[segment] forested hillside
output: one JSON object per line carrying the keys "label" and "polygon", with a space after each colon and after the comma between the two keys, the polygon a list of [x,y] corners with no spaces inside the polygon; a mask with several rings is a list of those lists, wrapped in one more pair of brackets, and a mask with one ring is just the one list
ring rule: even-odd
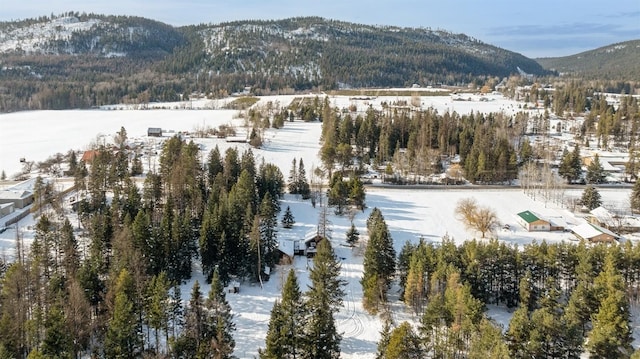
{"label": "forested hillside", "polygon": [[553,58],[541,58],[536,60],[546,69],[554,70],[562,74],[588,79],[627,81],[640,80],[640,40],[634,40],[610,45],[573,55],[569,56]]}
{"label": "forested hillside", "polygon": [[201,93],[216,97],[250,88],[254,94],[283,93],[313,89],[334,89],[344,87],[384,87],[440,84],[465,85],[471,82],[482,84],[488,78],[502,78],[522,71],[540,76],[547,73],[538,63],[521,55],[483,43],[466,35],[425,29],[371,26],[314,18],[297,18],[275,21],[246,21],[213,25],[196,25],[179,28],[143,18],[70,13],[0,24],[0,112],[33,109],[85,108],[114,103],[140,103],[180,100],[180,94]]}

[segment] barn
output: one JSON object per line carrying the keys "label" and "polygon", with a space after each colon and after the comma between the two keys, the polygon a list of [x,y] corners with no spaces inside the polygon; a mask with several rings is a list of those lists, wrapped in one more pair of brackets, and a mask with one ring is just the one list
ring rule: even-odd
{"label": "barn", "polygon": [[594,224],[590,223],[584,223],[571,229],[574,234],[580,239],[587,240],[591,242],[596,242],[613,243],[621,237],[614,233],[609,230]]}
{"label": "barn", "polygon": [[526,230],[530,232],[535,231],[551,231],[551,223],[548,221],[543,219],[539,216],[533,212],[529,210],[518,213],[516,216],[518,223],[523,226]]}

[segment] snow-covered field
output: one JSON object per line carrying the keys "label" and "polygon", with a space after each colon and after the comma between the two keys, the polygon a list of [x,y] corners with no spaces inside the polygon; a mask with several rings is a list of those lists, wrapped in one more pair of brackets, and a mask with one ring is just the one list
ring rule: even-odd
{"label": "snow-covered field", "polygon": [[[499,240],[519,245],[545,239],[553,242],[574,240],[573,235],[564,232],[548,233],[528,233],[517,223],[514,214],[527,210],[565,219],[569,226],[579,224],[583,219],[554,204],[532,199],[516,188],[495,190],[479,189],[395,189],[368,187],[366,200],[368,208],[355,214],[354,221],[363,238],[366,232],[366,220],[372,208],[381,208],[398,252],[406,241],[418,241],[421,237],[428,241],[438,242],[446,234],[459,243],[472,238],[480,238],[480,234],[466,229],[455,217],[454,209],[459,199],[473,197],[480,205],[494,208],[501,223],[509,225],[509,230],[499,229],[495,234]],[[55,153],[88,148],[91,143],[107,142],[123,125],[131,138],[153,141],[145,136],[148,127],[160,127],[167,131],[191,131],[197,126],[216,126],[231,123],[242,127],[243,120],[234,118],[238,111],[220,110],[157,110],[142,111],[126,110],[58,111],[24,112],[0,115],[0,169],[12,174],[21,170],[20,157],[32,161],[41,161]],[[342,358],[374,358],[381,325],[379,318],[365,313],[361,304],[362,290],[359,282],[362,274],[362,249],[344,247],[345,233],[350,224],[348,218],[335,216],[330,210],[333,245],[342,263],[342,274],[347,283],[343,307],[337,316],[338,329],[343,333]],[[255,357],[259,347],[263,347],[272,305],[280,294],[283,277],[288,271],[286,267],[277,269],[263,287],[242,283],[240,293],[227,295],[235,316],[236,355],[241,358]],[[308,174],[313,166],[319,166],[318,152],[321,123],[286,122],[283,129],[266,131],[264,148],[252,150],[257,158],[278,165],[286,178],[293,158],[303,158]],[[489,101],[474,101],[454,102],[447,96],[422,97],[423,107],[433,107],[442,112],[452,109],[460,113],[504,111],[509,113],[518,109],[518,103],[496,96]],[[281,207],[291,206],[296,222],[293,229],[278,229],[281,238],[301,238],[316,226],[320,208],[313,208],[309,202],[287,194]],[[355,104],[361,112],[369,106],[408,98],[376,98],[365,101],[338,96],[330,98],[331,104],[342,108]],[[229,146],[238,146],[242,150],[249,148],[247,144],[231,144],[219,139],[193,139],[202,146],[204,160],[209,150],[217,144],[222,152]],[[603,201],[613,203],[625,203],[629,195],[629,189],[601,189]],[[301,289],[306,289],[309,283],[306,257],[296,257],[292,265],[297,272]],[[12,228],[0,234],[0,245],[5,253],[12,253],[16,229]],[[396,322],[411,319],[413,315],[398,302],[393,305]],[[33,218],[29,216],[19,223],[26,241],[33,237]],[[188,299],[193,281],[205,282],[201,272],[195,267],[193,280],[182,288],[183,298]],[[502,323],[508,322],[511,313],[492,307],[490,312]],[[291,97],[263,97],[260,102],[275,101],[286,107]],[[567,191],[567,196],[578,196],[581,191]],[[204,284],[202,289],[206,293],[210,287]]]}
{"label": "snow-covered field", "polygon": [[[145,137],[148,127],[159,127],[165,131],[192,131],[197,127],[216,127],[222,124],[244,125],[244,120],[236,119],[238,110],[219,110],[229,99],[220,100],[202,100],[167,103],[148,104],[153,110],[132,110],[136,106],[126,105],[107,106],[99,110],[31,111],[0,114],[0,171],[4,170],[9,177],[22,170],[22,165],[19,160],[23,158],[27,161],[42,161],[56,153],[65,153],[71,149],[78,150],[88,149],[93,144],[108,143],[116,132],[123,126],[130,137]],[[320,123],[298,124],[287,123],[281,134],[288,137],[279,138],[279,142],[269,149],[269,141],[265,152],[274,163],[283,158],[287,164],[283,169],[283,173],[287,174],[293,157],[303,157],[307,168],[314,163],[320,164],[317,159],[318,137],[316,132],[303,133],[299,128],[309,126],[320,128]],[[520,111],[518,103],[498,95],[464,95],[473,101],[453,101],[451,96],[421,96],[422,108],[433,107],[440,112],[455,111],[459,113],[482,112],[503,112],[510,114]],[[347,96],[329,96],[331,106],[346,108],[354,104],[359,112],[365,112],[370,106],[381,108],[383,102],[410,101],[410,97],[394,96],[380,96],[364,100],[351,99]],[[296,96],[266,96],[261,98],[257,105],[263,105],[270,101],[276,105],[287,107]],[[272,132],[268,132],[267,139],[276,135]],[[317,95],[310,94],[304,96],[313,97]],[[481,98],[489,99],[481,102]]]}

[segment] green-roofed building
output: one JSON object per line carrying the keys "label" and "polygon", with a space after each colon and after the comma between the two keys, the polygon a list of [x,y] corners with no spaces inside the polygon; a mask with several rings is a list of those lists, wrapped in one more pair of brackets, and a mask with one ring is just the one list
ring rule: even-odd
{"label": "green-roofed building", "polygon": [[551,223],[548,221],[541,218],[535,213],[529,210],[518,213],[516,217],[519,223],[528,231],[551,231]]}

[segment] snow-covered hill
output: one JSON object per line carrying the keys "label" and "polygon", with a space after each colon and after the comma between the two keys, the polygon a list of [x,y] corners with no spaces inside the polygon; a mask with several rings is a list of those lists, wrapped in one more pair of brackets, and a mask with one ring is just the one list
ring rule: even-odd
{"label": "snow-covered hill", "polygon": [[161,23],[140,18],[126,17],[120,17],[69,13],[61,16],[45,17],[17,22],[0,23],[0,54],[22,54],[31,55],[35,54],[52,55],[68,54],[72,55],[91,54],[107,57],[118,57],[125,56],[138,51],[158,51],[169,52],[182,41],[181,35],[172,27]]}

